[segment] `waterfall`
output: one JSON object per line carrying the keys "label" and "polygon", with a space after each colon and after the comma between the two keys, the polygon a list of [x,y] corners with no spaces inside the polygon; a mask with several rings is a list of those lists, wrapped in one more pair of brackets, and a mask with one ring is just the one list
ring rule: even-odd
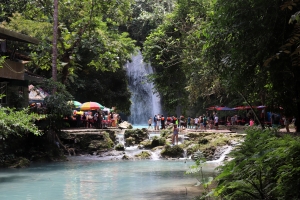
{"label": "waterfall", "polygon": [[121,134],[117,134],[116,139],[117,137],[117,141],[120,145],[121,143],[125,148],[125,144],[124,133],[119,133]]}
{"label": "waterfall", "polygon": [[155,114],[162,114],[161,107],[160,97],[156,92],[154,95],[153,84],[148,82],[147,75],[152,74],[154,69],[148,64],[143,62],[143,58],[141,52],[136,55],[132,56],[132,62],[129,62],[125,65],[127,72],[129,88],[132,94],[131,99],[132,104],[130,110],[132,114],[128,117],[128,121],[132,124],[136,125],[140,125],[147,124],[149,117],[153,118]]}

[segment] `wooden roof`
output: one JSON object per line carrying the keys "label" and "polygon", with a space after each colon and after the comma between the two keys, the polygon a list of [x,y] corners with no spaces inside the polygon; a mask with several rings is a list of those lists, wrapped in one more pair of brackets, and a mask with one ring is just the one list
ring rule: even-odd
{"label": "wooden roof", "polygon": [[0,39],[5,39],[14,41],[18,41],[27,43],[38,44],[39,42],[39,40],[35,38],[19,33],[0,27]]}

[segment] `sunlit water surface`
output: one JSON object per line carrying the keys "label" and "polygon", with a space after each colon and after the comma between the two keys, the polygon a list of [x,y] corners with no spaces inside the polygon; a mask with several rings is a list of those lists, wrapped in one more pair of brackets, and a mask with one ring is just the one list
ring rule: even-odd
{"label": "sunlit water surface", "polygon": [[[111,200],[120,199],[124,200],[157,199],[191,199],[183,196],[168,194],[168,192],[175,188],[194,187],[197,181],[195,177],[184,173],[193,163],[193,161],[178,160],[174,161],[164,160],[123,161],[106,161],[77,156],[79,157],[71,157],[69,162],[41,164],[22,169],[0,169],[0,200],[20,200],[24,199],[29,200],[61,200],[81,199],[96,200]],[[213,177],[214,173],[211,167],[207,167],[203,169],[206,177]]]}

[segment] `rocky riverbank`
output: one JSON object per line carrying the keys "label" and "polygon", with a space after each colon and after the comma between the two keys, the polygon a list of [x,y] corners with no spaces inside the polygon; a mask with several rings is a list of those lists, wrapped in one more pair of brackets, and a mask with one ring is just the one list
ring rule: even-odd
{"label": "rocky riverbank", "polygon": [[224,151],[224,147],[238,143],[243,140],[244,134],[243,135],[244,127],[237,127],[231,131],[226,127],[220,127],[220,130],[194,130],[186,129],[181,131],[179,135],[180,141],[179,145],[171,145],[172,130],[171,127],[166,129],[155,132],[145,129],[120,129],[116,128],[104,129],[88,129],[84,128],[74,129],[65,129],[58,133],[59,141],[55,140],[54,143],[49,142],[48,133],[41,136],[28,135],[25,137],[15,137],[7,138],[5,143],[0,144],[4,150],[0,155],[1,167],[14,167],[16,168],[29,166],[31,162],[41,162],[66,161],[68,156],[93,156],[98,158],[114,160],[119,159],[129,160],[142,159],[174,159],[191,157],[196,151],[201,151],[206,160],[217,160]]}
{"label": "rocky riverbank", "polygon": [[[172,129],[168,129],[162,130],[159,133],[150,131],[146,129],[127,129],[123,130],[115,129],[110,129],[102,130],[96,129],[64,130],[60,138],[62,142],[69,150],[67,154],[76,156],[77,155],[92,155],[100,157],[105,157],[109,156],[113,159],[151,159],[155,153],[159,159],[175,159],[192,156],[196,151],[201,151],[206,159],[207,160],[217,160],[222,153],[224,146],[233,145],[243,140],[244,134],[230,131],[226,129],[220,130],[189,130],[189,129],[181,131],[180,136],[182,139],[179,145],[171,145]],[[136,149],[136,154],[132,153],[131,149]],[[151,137],[152,134],[156,136]]]}

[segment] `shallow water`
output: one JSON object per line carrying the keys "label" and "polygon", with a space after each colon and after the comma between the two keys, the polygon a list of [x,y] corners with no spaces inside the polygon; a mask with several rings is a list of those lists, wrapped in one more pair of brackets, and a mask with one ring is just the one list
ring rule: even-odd
{"label": "shallow water", "polygon": [[[129,200],[146,199],[191,199],[183,192],[174,195],[174,190],[180,190],[185,191],[185,187],[195,187],[197,181],[195,177],[184,173],[193,163],[192,161],[180,160],[173,161],[165,160],[120,161],[106,161],[94,159],[97,157],[70,157],[70,161],[59,163],[53,163],[34,165],[28,168],[22,169],[0,169],[0,199],[19,200],[19,199],[34,200],[36,199],[51,200],[96,199],[110,200],[117,199]],[[212,166],[204,167],[205,178],[214,176],[214,172]]]}

